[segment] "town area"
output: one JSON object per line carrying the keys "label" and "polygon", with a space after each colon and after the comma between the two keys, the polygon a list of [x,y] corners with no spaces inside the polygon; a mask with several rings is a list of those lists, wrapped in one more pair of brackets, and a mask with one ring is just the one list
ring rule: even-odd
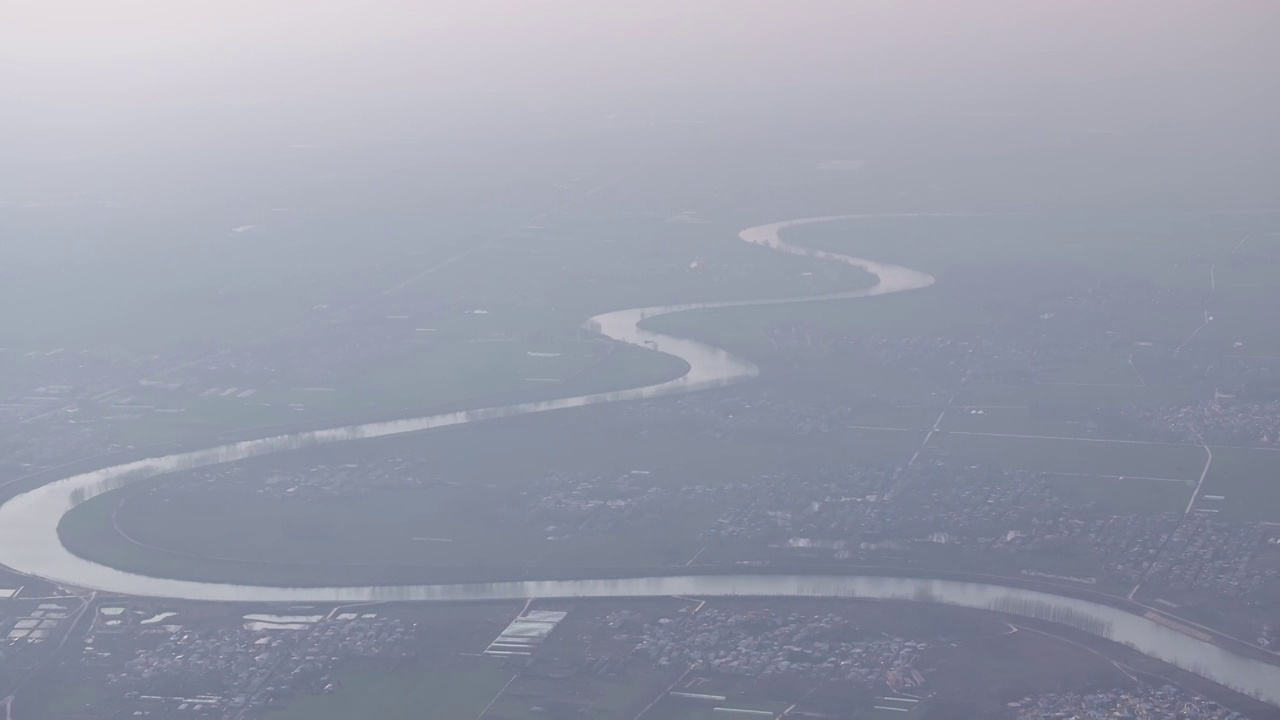
{"label": "town area", "polygon": [[[639,602],[552,602],[429,607],[406,605],[247,607],[231,614],[226,607],[196,603],[159,604],[101,598],[90,602],[82,625],[46,635],[12,637],[3,643],[6,655],[55,651],[44,678],[27,690],[17,708],[33,718],[180,718],[223,720],[341,716],[342,708],[366,701],[371,674],[383,677],[376,706],[399,718],[415,700],[414,684],[426,681],[439,700],[482,718],[584,717],[591,718],[752,716],[862,718],[947,716],[961,708],[983,708],[984,716],[1026,719],[1073,717],[1218,720],[1244,720],[1246,715],[1166,682],[1152,682],[1084,647],[988,614],[870,602],[667,599]],[[962,678],[1010,651],[1046,653],[1040,661],[1059,668],[1056,677],[1033,676],[984,688]],[[36,620],[50,623],[76,603],[48,603]]]}

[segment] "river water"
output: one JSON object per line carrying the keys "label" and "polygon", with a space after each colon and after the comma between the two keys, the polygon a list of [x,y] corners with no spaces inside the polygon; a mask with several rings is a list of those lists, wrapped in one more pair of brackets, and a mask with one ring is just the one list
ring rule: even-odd
{"label": "river water", "polygon": [[739,239],[783,252],[816,257],[860,267],[878,278],[874,285],[855,291],[789,299],[699,303],[620,310],[592,317],[585,326],[615,341],[650,348],[685,359],[690,369],[683,377],[650,386],[558,399],[281,435],[136,461],[62,479],[18,496],[0,506],[0,565],[62,584],[136,596],[215,601],[352,603],[385,600],[488,600],[539,597],[760,596],[851,597],[932,601],[966,607],[997,610],[1058,622],[1111,639],[1280,707],[1280,668],[1204,642],[1116,608],[1084,600],[995,585],[929,579],[843,576],[703,576],[439,585],[292,588],[201,582],[147,576],[120,570],[76,556],[63,546],[56,531],[63,514],[90,497],[157,475],[315,445],[395,435],[493,419],[604,403],[649,398],[727,385],[757,376],[757,366],[711,345],[645,330],[639,325],[648,318],[689,310],[866,297],[923,288],[935,282],[932,276],[908,268],[792,245],[781,240],[781,231],[797,225],[875,217],[913,217],[909,215],[846,215],[803,219],[754,227],[740,232]]}

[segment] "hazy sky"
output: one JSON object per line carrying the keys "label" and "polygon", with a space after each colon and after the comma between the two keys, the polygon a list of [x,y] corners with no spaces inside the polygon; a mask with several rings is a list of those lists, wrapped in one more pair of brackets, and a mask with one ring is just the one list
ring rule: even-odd
{"label": "hazy sky", "polygon": [[952,118],[990,116],[1021,127],[1130,135],[1136,144],[1160,138],[1150,151],[1185,152],[1189,171],[1202,161],[1197,153],[1236,163],[1257,182],[1274,181],[1275,132],[1280,113],[1279,3],[1269,0],[1210,3],[1199,0],[972,0],[856,0],[651,0],[641,3],[586,0],[44,0],[0,2],[0,129],[7,139],[0,151],[0,201],[91,195],[146,186],[150,176],[171,190],[174,167],[215,169],[233,158],[296,145],[370,147],[411,141],[423,158],[497,143],[517,144],[596,128],[605,117],[693,118],[801,131],[809,124],[833,124],[843,117],[931,123],[942,132]]}
{"label": "hazy sky", "polygon": [[[231,227],[266,224],[262,236],[238,236],[241,247],[286,258],[323,249],[358,258],[376,241],[448,244],[508,228],[644,161],[661,160],[617,191],[624,200],[597,214],[646,212],[647,192],[698,210],[711,197],[725,222],[800,204],[813,213],[904,211],[1250,210],[1276,207],[1280,196],[1280,1],[1260,0],[472,0],[0,0],[0,318],[24,327],[26,307],[57,301],[71,308],[96,307],[100,298],[167,282],[223,282],[202,263],[222,255]],[[863,169],[833,178],[811,169],[821,158],[865,162]]]}

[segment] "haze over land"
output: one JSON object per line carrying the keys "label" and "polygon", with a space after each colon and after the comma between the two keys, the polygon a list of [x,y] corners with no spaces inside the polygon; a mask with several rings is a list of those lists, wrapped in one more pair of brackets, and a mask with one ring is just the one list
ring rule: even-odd
{"label": "haze over land", "polygon": [[1269,2],[850,2],[840,0],[605,3],[582,0],[449,2],[56,0],[0,6],[0,546],[0,702],[11,720],[78,717],[703,718],[734,711],[781,717],[1039,718],[1087,711],[1182,713],[1194,718],[1277,717],[1280,580],[1280,163],[1279,11]]}

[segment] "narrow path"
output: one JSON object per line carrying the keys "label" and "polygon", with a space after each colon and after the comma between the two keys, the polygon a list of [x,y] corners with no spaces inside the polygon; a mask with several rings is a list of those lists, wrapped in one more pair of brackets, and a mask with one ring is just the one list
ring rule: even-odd
{"label": "narrow path", "polygon": [[1143,387],[1145,383],[1140,384],[1126,383],[1107,383],[1085,382],[1059,381],[1047,381],[1035,380],[1035,385],[1056,386],[1081,387]]}
{"label": "narrow path", "polygon": [[329,621],[334,619],[339,614],[346,611],[357,608],[364,608],[385,604],[381,602],[365,602],[361,603],[334,606],[326,616],[324,621]]}
{"label": "narrow path", "polygon": [[1196,502],[1200,494],[1204,482],[1209,472],[1214,458],[1212,450],[1205,442],[1198,432],[1197,437],[1206,453],[1206,461],[1201,474],[1183,514],[1188,516],[1193,510]]}
{"label": "narrow path", "polygon": [[[1184,443],[1160,441],[1064,436],[1054,436],[1027,434],[950,430],[947,434],[960,435],[1067,441],[1098,443],[1104,443],[1173,447],[1195,447],[1194,443]],[[1216,445],[1219,449],[1229,449],[1252,450],[1267,452],[1280,452],[1280,448],[1260,446]],[[881,427],[868,427],[865,429],[896,430],[907,430],[903,428]]]}
{"label": "narrow path", "polygon": [[508,680],[491,700],[480,713],[477,717],[477,720],[482,720],[490,710],[498,701],[512,683],[520,676],[518,672]]}
{"label": "narrow path", "polygon": [[[1193,512],[1196,501],[1200,494],[1204,482],[1210,470],[1213,460],[1212,449],[1206,444],[1198,432],[1197,437],[1206,453],[1206,461],[1189,501],[1184,511],[1184,517],[1188,516]],[[1132,601],[1144,585],[1156,563],[1163,553],[1173,533],[1171,533],[1159,547],[1152,561],[1139,580],[1128,594],[1127,599]]]}
{"label": "narrow path", "polygon": [[779,720],[789,716],[815,692],[821,686],[818,684],[814,684],[804,695],[781,712],[777,717]]}
{"label": "narrow path", "polygon": [[1012,627],[1053,639],[1054,640],[1075,646],[1103,659],[1112,665],[1135,683],[1140,683],[1140,680],[1130,672],[1129,668],[1098,650],[1073,640],[1042,630],[1025,626],[1018,626],[1010,625]]}
{"label": "narrow path", "polygon": [[1213,318],[1206,309],[1204,313],[1204,320],[1202,324],[1193,330],[1178,348],[1180,350],[1184,349],[1200,332],[1212,322]]}
{"label": "narrow path", "polygon": [[699,604],[691,611],[690,615],[695,615],[701,611],[701,610],[708,602],[704,599],[694,598],[680,595],[672,596],[673,599],[689,602],[695,602]]}
{"label": "narrow path", "polygon": [[1049,471],[1043,474],[1064,477],[1079,477],[1108,480],[1137,480],[1163,482],[1187,485],[1191,485],[1192,481],[1186,478],[1172,478],[1145,476],[1129,475],[1112,475],[1089,473]]}
{"label": "narrow path", "polygon": [[382,296],[390,296],[405,288],[410,286],[429,276],[454,264],[484,249],[490,248],[490,243],[482,243],[455,255],[431,267],[426,269],[403,281],[395,284],[382,291]]}
{"label": "narrow path", "polygon": [[1132,353],[1130,353],[1128,357],[1128,364],[1131,368],[1138,379],[1141,386],[1146,386],[1147,384],[1144,378],[1134,363]]}
{"label": "narrow path", "polygon": [[674,681],[635,716],[634,720],[640,720],[648,713],[683,681],[689,675],[692,670],[692,666],[690,666]]}
{"label": "narrow path", "polygon": [[950,400],[948,406],[943,409],[930,429],[919,447],[905,465],[908,467],[912,466],[927,447],[931,439],[939,430],[941,424],[944,419],[947,412],[950,408]]}

